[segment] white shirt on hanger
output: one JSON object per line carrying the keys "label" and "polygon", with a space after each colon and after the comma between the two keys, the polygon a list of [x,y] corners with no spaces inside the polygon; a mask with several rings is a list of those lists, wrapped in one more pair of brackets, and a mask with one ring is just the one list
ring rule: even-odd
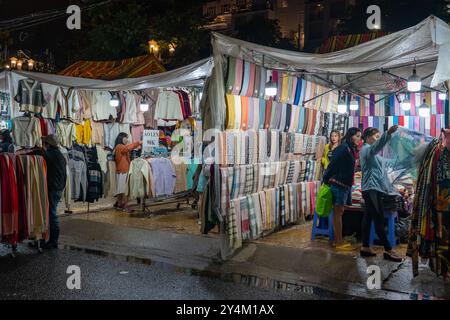
{"label": "white shirt on hanger", "polygon": [[109,120],[111,115],[114,120],[117,116],[117,111],[115,107],[110,107],[111,94],[107,91],[96,91],[94,94],[95,102],[92,108],[92,115],[94,120],[97,121],[105,120]]}

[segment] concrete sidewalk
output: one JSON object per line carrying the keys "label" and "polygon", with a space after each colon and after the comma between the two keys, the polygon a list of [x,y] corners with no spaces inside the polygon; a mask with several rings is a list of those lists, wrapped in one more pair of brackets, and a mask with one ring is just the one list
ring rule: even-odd
{"label": "concrete sidewalk", "polygon": [[[426,293],[439,298],[450,298],[450,285],[422,268],[420,276],[413,280],[409,259],[400,264],[388,262],[380,258],[364,259],[349,254],[336,254],[331,249],[317,248],[294,248],[262,244],[262,241],[245,245],[232,259],[221,263],[219,259],[219,238],[215,236],[186,234],[168,231],[150,230],[79,219],[72,217],[61,220],[61,247],[109,256],[129,261],[160,265],[178,272],[216,277],[225,280],[261,287],[285,290],[300,290],[340,299],[370,298],[375,299],[410,299],[410,293]],[[373,264],[378,265],[382,272],[383,285],[381,290],[368,290],[366,286],[367,266]]]}

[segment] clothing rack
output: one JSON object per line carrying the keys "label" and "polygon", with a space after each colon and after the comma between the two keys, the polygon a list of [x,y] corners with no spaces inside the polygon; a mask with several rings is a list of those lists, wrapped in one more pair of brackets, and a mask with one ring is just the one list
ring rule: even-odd
{"label": "clothing rack", "polygon": [[[189,206],[189,200],[191,196],[192,192],[192,190],[188,190],[186,191],[181,192],[171,195],[173,196],[162,196],[151,198],[144,197],[142,200],[142,213],[146,213],[151,214],[149,207],[157,205],[166,204],[177,203],[177,209],[179,209],[183,200],[186,200],[186,202]],[[146,200],[150,200],[149,203],[146,203]]]}

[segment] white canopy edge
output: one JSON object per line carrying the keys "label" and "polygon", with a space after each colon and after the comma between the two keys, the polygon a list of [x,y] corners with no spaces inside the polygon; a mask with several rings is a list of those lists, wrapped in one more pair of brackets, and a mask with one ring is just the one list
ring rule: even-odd
{"label": "white canopy edge", "polygon": [[[347,87],[361,93],[388,93],[393,91],[386,87],[386,74],[382,74],[381,70],[388,70],[402,78],[406,78],[412,73],[413,65],[417,61],[417,71],[420,76],[428,78],[423,79],[424,85],[436,87],[445,81],[450,79],[450,63],[446,62],[450,48],[446,43],[450,40],[450,28],[445,22],[434,16],[430,16],[417,25],[344,50],[325,54],[314,54],[282,50],[256,44],[236,39],[214,32],[212,42],[214,53],[238,58],[262,65],[264,56],[264,66],[270,69],[278,69],[295,72],[303,72],[309,80],[330,86],[329,80],[338,87],[344,85],[350,80],[365,73],[369,74]],[[327,79],[318,79],[316,75]],[[432,82],[430,77],[436,75]]]}
{"label": "white canopy edge", "polygon": [[8,87],[8,83],[13,79],[22,78],[30,78],[45,83],[67,88],[94,90],[123,91],[128,90],[141,90],[153,88],[168,87],[182,87],[203,86],[205,79],[210,76],[213,66],[213,58],[207,58],[191,64],[177,69],[158,74],[135,78],[120,79],[109,81],[63,76],[59,75],[15,70],[0,73],[0,90]]}

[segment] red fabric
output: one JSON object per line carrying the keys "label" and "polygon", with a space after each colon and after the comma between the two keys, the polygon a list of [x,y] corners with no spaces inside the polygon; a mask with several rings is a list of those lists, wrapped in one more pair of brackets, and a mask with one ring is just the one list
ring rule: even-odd
{"label": "red fabric", "polygon": [[187,117],[187,115],[184,105],[183,98],[182,94],[178,91],[175,91],[175,92],[178,96],[180,103],[180,107],[182,112],[183,118],[184,119],[188,118]]}
{"label": "red fabric", "polygon": [[5,155],[0,157],[1,186],[2,191],[1,194],[2,234],[2,242],[8,243],[12,245],[16,245],[18,241],[18,205],[17,184],[15,176],[15,172],[13,159],[13,155]]}
{"label": "red fabric", "polygon": [[16,167],[18,190],[18,202],[19,206],[18,209],[19,215],[18,213],[19,236],[19,241],[27,239],[29,234],[27,217],[25,201],[26,201],[25,196],[25,183],[24,172],[22,164],[20,157],[16,157]]}
{"label": "red fabric", "polygon": [[41,133],[42,131],[42,136],[47,136],[49,134],[48,131],[48,125],[44,118],[38,118],[40,123]]}
{"label": "red fabric", "polygon": [[430,118],[430,130],[431,136],[435,137],[441,132],[437,133],[436,126],[436,115],[431,115]]}
{"label": "red fabric", "polygon": [[399,116],[398,119],[398,125],[403,127],[404,125],[404,116]]}

